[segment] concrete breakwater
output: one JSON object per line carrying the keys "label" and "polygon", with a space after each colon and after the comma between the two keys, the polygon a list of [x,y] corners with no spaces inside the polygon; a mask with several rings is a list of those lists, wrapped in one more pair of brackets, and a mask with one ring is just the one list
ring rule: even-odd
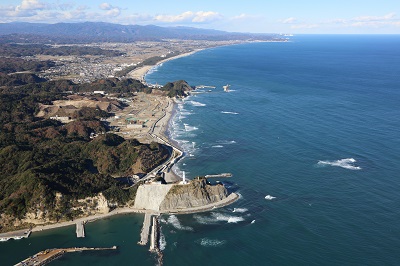
{"label": "concrete breakwater", "polygon": [[18,240],[23,238],[27,238],[30,236],[31,232],[31,230],[18,230],[20,231],[16,231],[5,233],[0,234],[0,242],[7,241],[11,239]]}
{"label": "concrete breakwater", "polygon": [[116,250],[118,246],[112,246],[114,247],[105,248],[97,247],[99,248],[89,247],[76,247],[70,248],[54,249],[50,249],[42,251],[14,265],[17,266],[28,266],[32,265],[38,266],[45,265],[56,259],[61,257],[62,256],[66,253],[78,252],[85,251],[97,251],[112,250]]}

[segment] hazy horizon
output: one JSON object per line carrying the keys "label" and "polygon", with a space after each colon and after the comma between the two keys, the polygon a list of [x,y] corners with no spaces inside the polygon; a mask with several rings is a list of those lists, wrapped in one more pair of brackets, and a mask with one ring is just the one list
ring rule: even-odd
{"label": "hazy horizon", "polygon": [[108,2],[92,0],[88,0],[83,4],[78,4],[71,0],[63,0],[55,2],[47,0],[2,0],[0,7],[0,23],[17,22],[46,23],[102,22],[126,25],[151,25],[167,27],[174,26],[180,26],[210,29],[232,32],[257,33],[327,34],[400,34],[400,18],[396,15],[400,13],[400,2],[392,0],[375,1],[371,0],[364,1],[356,0],[352,2],[341,0],[330,3],[326,3],[310,0],[299,2],[292,0],[284,0],[277,3],[272,3],[256,0],[250,4],[239,1],[214,1],[206,0],[199,3],[193,3],[184,1],[166,2],[159,0],[153,0],[145,2],[129,2],[118,0]]}

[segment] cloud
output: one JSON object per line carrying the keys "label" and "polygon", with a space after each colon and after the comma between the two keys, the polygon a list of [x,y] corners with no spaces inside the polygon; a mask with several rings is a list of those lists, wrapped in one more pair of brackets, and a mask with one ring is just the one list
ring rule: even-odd
{"label": "cloud", "polygon": [[103,3],[99,5],[99,8],[103,10],[110,10],[114,7],[110,4],[108,3]]}
{"label": "cloud", "polygon": [[388,14],[381,16],[360,16],[349,19],[335,19],[328,22],[329,23],[331,23],[340,25],[348,27],[371,27],[378,28],[384,26],[397,26],[400,24],[400,20],[397,18],[395,13],[388,13]]}
{"label": "cloud", "polygon": [[22,0],[21,5],[17,6],[16,9],[23,10],[41,10],[46,8],[47,4],[39,1],[37,0]]}
{"label": "cloud", "polygon": [[297,21],[297,19],[293,17],[291,17],[278,21],[285,24],[289,24],[296,23]]}
{"label": "cloud", "polygon": [[106,11],[106,15],[112,17],[116,17],[120,15],[121,13],[121,8],[116,6],[114,6],[108,3],[105,2],[99,5],[100,10],[101,9],[105,11]]}
{"label": "cloud", "polygon": [[253,20],[257,19],[257,20],[261,19],[261,16],[251,15],[243,13],[241,14],[230,18],[230,20],[235,20],[239,21],[248,20]]}
{"label": "cloud", "polygon": [[188,11],[181,14],[175,15],[158,15],[154,17],[154,20],[161,22],[172,23],[186,22],[187,23],[206,23],[218,20],[219,20],[223,17],[219,13],[211,11],[200,11],[196,12],[190,11]]}

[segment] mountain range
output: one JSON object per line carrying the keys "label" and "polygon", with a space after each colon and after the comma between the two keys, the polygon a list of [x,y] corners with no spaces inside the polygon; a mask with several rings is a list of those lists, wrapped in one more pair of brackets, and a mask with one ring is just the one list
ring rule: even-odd
{"label": "mountain range", "polygon": [[68,23],[60,23],[52,24],[36,23],[15,22],[11,23],[0,23],[0,38],[4,41],[14,41],[19,38],[22,42],[27,41],[33,41],[45,38],[47,42],[55,42],[55,38],[60,42],[120,42],[143,41],[169,39],[214,40],[267,40],[279,38],[281,36],[274,34],[264,34],[242,33],[187,27],[163,27],[151,25],[144,26],[138,25],[126,25],[98,22]]}

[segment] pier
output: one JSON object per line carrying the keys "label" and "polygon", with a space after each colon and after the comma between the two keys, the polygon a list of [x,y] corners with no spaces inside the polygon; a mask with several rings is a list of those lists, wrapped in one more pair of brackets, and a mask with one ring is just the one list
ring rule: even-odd
{"label": "pier", "polygon": [[194,87],[197,89],[201,89],[206,88],[214,89],[217,87],[213,86],[203,85],[199,85]]}
{"label": "pier", "polygon": [[149,234],[151,223],[151,218],[153,214],[151,213],[145,213],[145,214],[144,220],[141,232],[141,240],[137,243],[141,245],[146,245],[148,241]]}
{"label": "pier", "polygon": [[82,221],[80,221],[76,223],[76,234],[78,238],[83,238],[85,237],[84,222]]}
{"label": "pier", "polygon": [[7,241],[11,239],[18,240],[22,239],[23,238],[27,238],[30,236],[31,232],[30,230],[18,230],[20,231],[16,231],[8,233],[4,233],[0,234],[0,242]]}
{"label": "pier", "polygon": [[159,228],[158,221],[156,216],[153,216],[152,219],[152,227],[150,241],[150,251],[155,251],[157,252],[159,248],[158,242],[159,236]]}
{"label": "pier", "polygon": [[205,175],[205,178],[227,178],[232,177],[232,174],[230,173],[220,173],[222,174],[209,175]]}
{"label": "pier", "polygon": [[112,246],[114,247],[106,248],[82,247],[65,248],[59,249],[49,249],[38,253],[14,265],[17,266],[38,266],[45,265],[56,259],[61,257],[62,256],[66,253],[78,252],[87,251],[97,251],[112,250],[116,250],[118,246]]}

